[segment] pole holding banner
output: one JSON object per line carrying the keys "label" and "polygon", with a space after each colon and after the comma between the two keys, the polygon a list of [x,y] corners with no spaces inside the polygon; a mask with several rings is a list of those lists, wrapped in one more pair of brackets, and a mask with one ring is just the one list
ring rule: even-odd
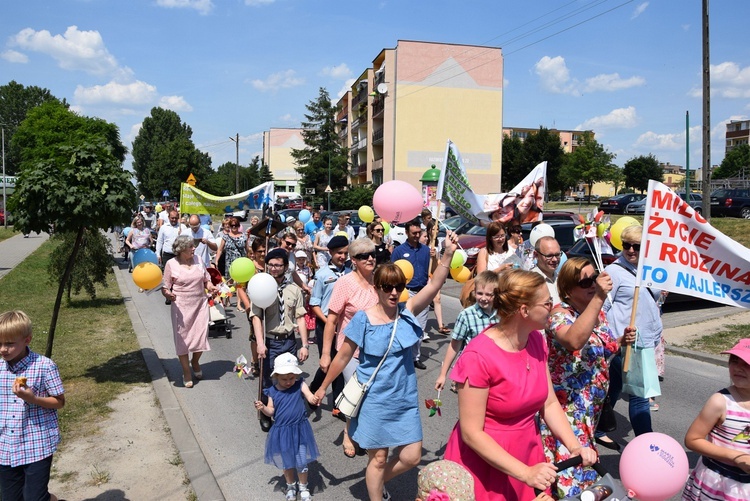
{"label": "pole holding banner", "polygon": [[[635,327],[635,322],[637,311],[638,302],[639,296],[639,286],[635,287],[630,320],[629,327]],[[626,348],[625,357],[623,363],[623,373],[627,374],[629,367],[630,360],[632,348],[632,344],[628,344]]]}

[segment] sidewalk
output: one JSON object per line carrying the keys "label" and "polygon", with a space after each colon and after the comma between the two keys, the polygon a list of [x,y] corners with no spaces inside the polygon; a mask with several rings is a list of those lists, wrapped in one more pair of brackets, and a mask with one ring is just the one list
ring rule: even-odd
{"label": "sidewalk", "polygon": [[750,324],[750,311],[738,308],[736,313],[695,323],[664,329],[664,338],[666,342],[666,353],[686,357],[713,364],[727,366],[727,355],[717,355],[695,351],[680,347],[698,338],[725,330],[730,326],[738,324]]}
{"label": "sidewalk", "polygon": [[9,273],[13,268],[19,264],[42,245],[50,236],[46,233],[39,234],[33,233],[27,238],[20,234],[0,242],[0,278]]}

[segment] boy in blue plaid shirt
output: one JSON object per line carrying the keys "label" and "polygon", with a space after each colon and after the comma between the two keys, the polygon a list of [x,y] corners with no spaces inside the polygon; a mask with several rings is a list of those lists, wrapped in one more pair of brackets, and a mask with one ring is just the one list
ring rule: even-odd
{"label": "boy in blue plaid shirt", "polygon": [[[456,319],[452,334],[452,338],[441,367],[440,374],[436,381],[435,389],[439,391],[443,389],[446,377],[449,369],[467,343],[489,326],[500,321],[493,307],[495,292],[498,276],[495,272],[489,270],[478,274],[474,281],[474,290],[475,304],[461,311]],[[450,390],[454,390],[453,384]]]}
{"label": "boy in blue plaid shirt", "polygon": [[10,311],[0,315],[0,413],[3,417],[3,422],[0,426],[0,487],[3,501],[46,500],[57,501],[56,497],[47,492],[53,455],[60,440],[57,410],[63,408],[65,401],[63,387],[57,367],[51,360],[32,351],[28,347],[32,338],[32,326],[29,318],[23,311]]}

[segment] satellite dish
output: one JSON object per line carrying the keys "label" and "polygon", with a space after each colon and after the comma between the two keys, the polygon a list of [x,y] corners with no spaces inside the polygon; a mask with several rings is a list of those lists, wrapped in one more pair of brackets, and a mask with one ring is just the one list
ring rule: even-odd
{"label": "satellite dish", "polygon": [[377,87],[377,92],[380,94],[386,94],[388,90],[388,88],[386,84],[384,83],[380,83]]}

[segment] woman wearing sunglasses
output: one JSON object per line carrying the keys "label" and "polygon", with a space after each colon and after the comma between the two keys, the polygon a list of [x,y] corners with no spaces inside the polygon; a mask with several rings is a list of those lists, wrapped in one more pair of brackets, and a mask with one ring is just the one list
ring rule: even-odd
{"label": "woman wearing sunglasses", "polygon": [[[612,303],[607,301],[603,307],[613,332],[619,332],[629,325],[635,290],[636,272],[638,267],[642,229],[639,224],[623,229],[621,236],[623,250],[619,258],[604,270],[612,276],[613,286],[611,295]],[[657,347],[661,341],[662,333],[661,309],[656,305],[662,290],[641,286],[639,290],[639,298],[635,321],[635,326],[639,329],[638,346],[642,348]],[[631,395],[629,399],[629,417],[635,436],[652,431],[649,399]],[[619,354],[612,360],[611,367],[612,376],[609,393],[613,408],[619,397],[622,386],[622,359]],[[619,451],[619,444],[613,441],[602,443],[604,437],[598,434],[597,443]],[[609,446],[610,442],[617,447]]]}
{"label": "woman wearing sunglasses", "polygon": [[383,224],[379,222],[372,222],[367,227],[366,234],[367,232],[367,237],[371,239],[375,245],[376,255],[376,265],[380,265],[385,263],[390,262],[391,250],[385,241],[384,228]]}
{"label": "woman wearing sunglasses", "polygon": [[[378,267],[374,274],[374,283],[377,299],[375,304],[356,313],[344,331],[345,339],[329,369],[325,380],[315,395],[319,402],[324,398],[326,388],[356,355],[358,349],[361,362],[356,369],[357,381],[364,382],[368,380],[382,360],[382,365],[362,401],[358,415],[351,420],[351,437],[362,447],[367,449],[368,461],[365,477],[370,501],[390,500],[391,496],[385,488],[384,483],[418,465],[422,455],[422,434],[416,377],[411,348],[421,339],[423,332],[416,316],[428,306],[445,282],[457,241],[455,234],[448,232],[445,252],[430,281],[423,289],[404,303],[400,303],[399,299],[406,286],[406,279],[400,268],[390,262]],[[389,456],[391,447],[395,452]]]}
{"label": "woman wearing sunglasses", "polygon": [[[606,271],[598,274],[590,261],[585,258],[569,258],[562,266],[558,275],[557,286],[562,302],[551,310],[547,323],[546,332],[549,349],[548,364],[555,393],[579,441],[583,446],[596,450],[594,434],[609,386],[609,361],[619,349],[617,338],[610,328],[602,308],[612,287],[612,279]],[[557,497],[565,498],[593,484],[598,478],[596,471],[578,467],[557,473]],[[542,423],[542,435],[548,460],[553,463],[567,459],[571,454],[560,441],[554,437],[547,426]],[[631,343],[634,338],[634,330],[625,332],[623,339]]]}
{"label": "woman wearing sunglasses", "polygon": [[[375,246],[369,238],[360,238],[350,243],[348,249],[352,264],[353,272],[340,277],[335,283],[329,303],[320,362],[321,370],[330,374],[330,369],[332,348],[338,351],[345,342],[344,330],[358,311],[365,310],[377,303],[378,297],[373,284],[373,274],[376,265],[375,254]],[[342,445],[344,455],[350,458],[355,457],[356,453],[355,445],[348,436],[348,420],[345,425]],[[357,351],[354,356],[336,375],[343,373],[345,384],[355,371],[359,362]],[[344,419],[343,415],[339,413],[338,409],[334,409],[334,416]],[[328,381],[323,388],[327,387]]]}

